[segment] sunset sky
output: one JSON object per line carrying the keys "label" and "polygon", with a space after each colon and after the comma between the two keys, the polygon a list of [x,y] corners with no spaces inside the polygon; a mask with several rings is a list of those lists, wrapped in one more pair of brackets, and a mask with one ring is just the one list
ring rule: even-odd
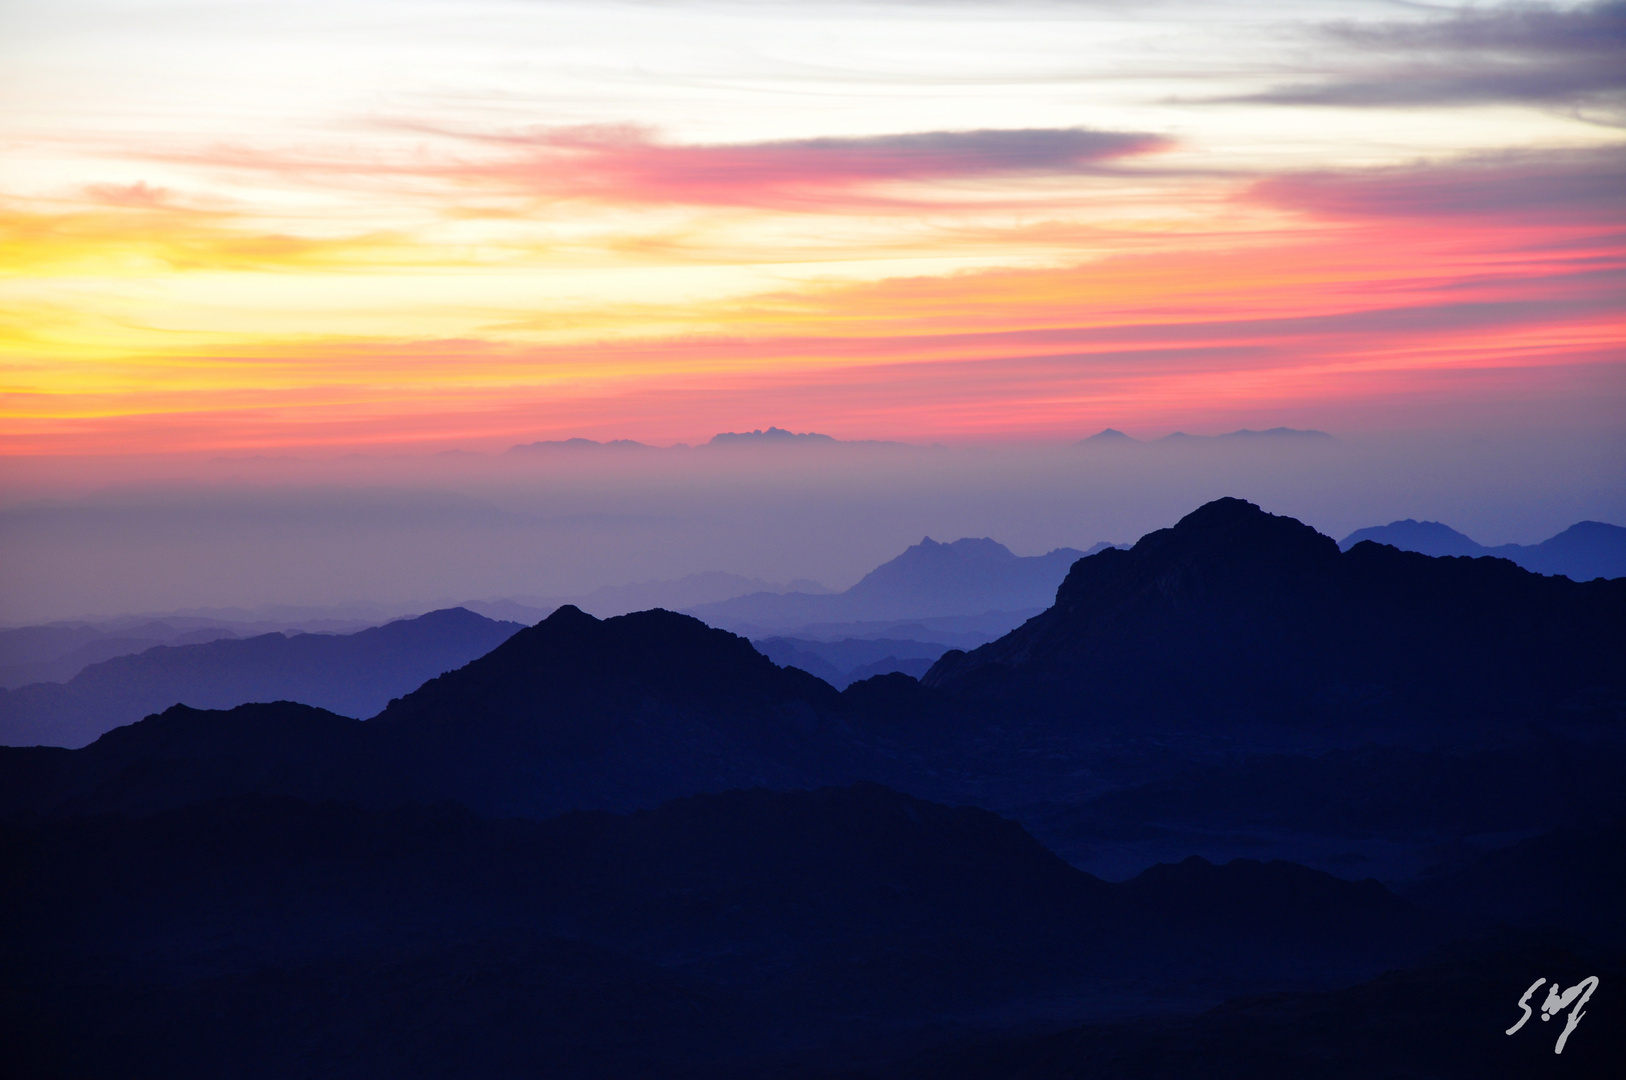
{"label": "sunset sky", "polygon": [[771,423],[846,437],[955,442],[1075,438],[1110,424],[1143,435],[1283,424],[1344,432],[1515,427],[1618,431],[1626,397],[1626,4],[1450,6],[1375,2],[648,2],[517,0],[59,0],[0,5],[0,453],[11,456],[473,449],[569,435],[673,443]]}

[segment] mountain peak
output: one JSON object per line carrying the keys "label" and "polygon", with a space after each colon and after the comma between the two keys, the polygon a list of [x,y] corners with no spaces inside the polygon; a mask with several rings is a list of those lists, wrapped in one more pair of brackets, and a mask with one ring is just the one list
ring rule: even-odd
{"label": "mountain peak", "polygon": [[775,444],[802,443],[835,444],[838,440],[831,436],[812,432],[798,433],[776,427],[771,425],[767,430],[757,429],[747,432],[724,432],[716,434],[707,444],[712,446],[768,443]]}

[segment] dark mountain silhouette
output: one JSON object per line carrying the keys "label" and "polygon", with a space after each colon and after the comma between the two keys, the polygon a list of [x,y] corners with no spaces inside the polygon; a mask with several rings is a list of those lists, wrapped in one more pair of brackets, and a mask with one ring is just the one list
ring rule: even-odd
{"label": "dark mountain silhouette", "polygon": [[744,640],[679,614],[656,610],[601,621],[567,606],[462,668],[430,680],[363,723],[285,701],[212,713],[179,706],[108,734],[79,751],[0,747],[0,804],[13,810],[142,812],[207,797],[254,792],[358,800],[373,806],[452,799],[489,814],[542,817],[572,809],[631,810],[683,795],[746,786],[795,787],[887,775],[892,764],[874,749],[876,737],[854,729],[840,695],[830,685],[798,669],[778,667]]}
{"label": "dark mountain silhouette", "polygon": [[633,809],[685,794],[743,786],[798,786],[846,775],[839,695],[824,682],[793,668],[780,669],[744,640],[681,615],[657,609],[601,621],[568,605],[473,663],[431,681],[387,707],[368,726],[389,773],[419,798],[456,798],[484,812],[538,816],[574,808]]}
{"label": "dark mountain silhouette", "polygon": [[102,733],[178,703],[204,708],[228,708],[244,702],[294,700],[354,716],[369,716],[425,680],[486,653],[520,628],[518,624],[495,622],[461,609],[448,609],[348,635],[276,634],[182,646],[161,646],[89,666],[65,684],[38,684],[0,692],[0,744],[82,746]]}
{"label": "dark mountain silhouette", "polygon": [[1318,755],[1262,754],[1201,768],[1025,816],[1025,824],[1052,849],[1097,874],[1178,851],[1274,855],[1336,872],[1398,881],[1478,858],[1486,848],[1532,831],[1581,826],[1626,815],[1626,746],[1548,738],[1468,750],[1418,750],[1397,746],[1367,746]]}
{"label": "dark mountain silhouette", "polygon": [[1416,903],[1472,928],[1502,925],[1532,930],[1556,929],[1617,949],[1626,949],[1626,926],[1620,915],[1626,908],[1626,819],[1599,818],[1585,824],[1560,829],[1487,854],[1470,864],[1410,886],[1406,895]]}
{"label": "dark mountain silhouette", "polygon": [[[941,657],[923,682],[894,672],[835,688],[693,618],[660,609],[601,621],[568,606],[360,721],[285,700],[214,712],[176,705],[77,749],[0,747],[0,1047],[11,1070],[38,1076],[654,1077],[1161,1076],[1481,1075],[1551,1059],[1550,1024],[1522,1042],[1499,1035],[1532,979],[1618,973],[1619,827],[1626,582],[1545,578],[1498,559],[1438,559],[1366,542],[1344,551],[1303,524],[1224,499],[1137,543],[1075,560],[1051,609],[988,647]],[[1283,860],[1173,858],[1112,884],[1071,866],[994,807],[1087,840],[1229,831],[1243,838],[1337,837],[1340,844],[1431,831],[1467,851],[1397,896],[1375,880],[1352,881]],[[1416,967],[1445,937],[1498,923],[1588,936],[1480,940]],[[1600,1012],[1579,1030],[1565,1065],[1617,1047]],[[1280,748],[1348,738],[1379,733],[1382,744],[1306,757]]]}
{"label": "dark mountain silhouette", "polygon": [[293,1075],[319,1069],[349,1075],[513,1075],[528,1068],[565,1076],[664,1075],[688,1065],[704,1075],[758,1074],[749,1061],[815,1062],[834,1040],[900,1038],[995,1006],[1007,1014],[1110,1015],[1149,1001],[1203,1003],[1261,985],[1323,986],[1422,956],[1436,936],[1432,922],[1375,883],[1350,883],[1285,864],[1184,862],[1111,886],[1067,866],[1012,824],[984,811],[926,803],[872,784],[807,792],[740,791],[680,800],[638,815],[574,814],[540,823],[482,820],[456,808],[404,807],[390,813],[253,796],[144,817],[59,817],[0,826],[0,852],[13,884],[0,897],[7,938],[5,1020],[11,1056],[83,1075]]}
{"label": "dark mountain silhouette", "polygon": [[1341,553],[1333,540],[1290,518],[1273,516],[1239,499],[1221,499],[1142,539],[1129,551],[1110,549],[1076,562],[1058,593],[1055,606],[1005,637],[970,653],[948,652],[922,680],[928,687],[1039,713],[1135,724],[1222,727],[1235,734],[1258,722],[1310,729],[1367,730],[1412,738],[1539,717],[1552,721],[1562,711],[1617,722],[1626,687],[1626,581],[1575,582],[1531,574],[1504,560],[1437,559],[1365,542]]}
{"label": "dark mountain silhouette", "polygon": [[245,704],[228,711],[205,711],[178,705],[137,723],[111,730],[86,747],[74,750],[56,747],[0,747],[0,814],[149,814],[250,792],[323,799],[355,783],[354,776],[370,745],[364,722],[292,702]]}
{"label": "dark mountain silhouette", "polygon": [[1433,556],[1488,556],[1508,559],[1530,571],[1547,575],[1563,575],[1577,581],[1626,577],[1626,528],[1595,521],[1583,521],[1536,545],[1511,544],[1487,547],[1439,522],[1406,519],[1355,531],[1339,543],[1344,551],[1365,540]]}
{"label": "dark mountain silhouette", "polygon": [[874,570],[845,592],[823,596],[760,593],[691,608],[689,612],[711,624],[731,628],[765,628],[792,629],[816,623],[897,620],[1041,608],[1053,602],[1055,590],[1071,563],[1085,553],[1062,547],[1042,556],[1019,557],[991,539],[961,539],[945,545],[928,538]]}

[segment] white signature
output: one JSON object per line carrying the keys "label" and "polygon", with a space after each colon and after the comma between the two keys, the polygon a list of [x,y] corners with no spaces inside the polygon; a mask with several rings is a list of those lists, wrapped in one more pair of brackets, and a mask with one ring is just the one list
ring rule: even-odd
{"label": "white signature", "polygon": [[[1541,1006],[1541,1019],[1546,1022],[1573,1004],[1573,1009],[1567,1018],[1564,1030],[1559,1036],[1556,1043],[1554,1053],[1561,1054],[1568,1038],[1584,1015],[1583,1008],[1599,985],[1599,977],[1591,976],[1581,980],[1573,986],[1561,991],[1557,982],[1550,984],[1546,999]],[[1548,981],[1544,978],[1538,978],[1524,993],[1517,1004],[1523,1011],[1523,1016],[1505,1033],[1511,1036],[1520,1030],[1530,1018],[1533,1012],[1528,1003],[1535,991]]]}

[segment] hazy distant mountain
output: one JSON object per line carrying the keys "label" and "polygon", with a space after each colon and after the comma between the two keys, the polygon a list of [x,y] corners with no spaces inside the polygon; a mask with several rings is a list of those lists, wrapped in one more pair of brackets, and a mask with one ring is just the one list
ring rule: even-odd
{"label": "hazy distant mountain", "polygon": [[180,703],[202,708],[228,708],[245,702],[287,700],[319,706],[347,715],[366,716],[436,675],[486,653],[522,627],[518,624],[495,622],[462,609],[448,609],[347,635],[267,634],[251,638],[175,646],[160,646],[90,665],[66,683],[41,683],[0,692],[0,744],[79,746],[109,730]]}
{"label": "hazy distant mountain", "polygon": [[1290,518],[1273,516],[1239,499],[1221,499],[1142,539],[1130,550],[1109,549],[1075,563],[1050,610],[1000,640],[969,653],[948,652],[922,681],[955,694],[1011,700],[1042,711],[1206,725],[1256,720],[1300,726],[1350,725],[1388,732],[1441,727],[1601,707],[1604,696],[1626,692],[1626,581],[1580,583],[1532,574],[1497,560],[1437,559],[1363,542],[1342,553],[1331,539]]}
{"label": "hazy distant mountain", "polygon": [[[1279,427],[1265,430],[1244,429],[1213,436],[1198,436],[1176,431],[1151,442],[1156,444],[1173,445],[1188,443],[1222,441],[1233,443],[1295,441],[1333,441],[1333,436],[1323,431]],[[1103,447],[1148,445],[1116,429],[1107,428],[1095,434],[1073,444],[1080,447]]]}
{"label": "hazy distant mountain", "polygon": [[756,444],[789,444],[793,443],[814,444],[834,444],[839,441],[831,436],[812,432],[804,433],[797,433],[771,426],[767,430],[758,429],[747,432],[726,432],[715,435],[706,445],[715,446]]}
{"label": "hazy distant mountain", "polygon": [[1122,445],[1135,444],[1140,441],[1119,430],[1111,428],[1107,428],[1095,434],[1081,440],[1075,445]]}
{"label": "hazy distant mountain", "polygon": [[560,440],[546,440],[512,446],[505,452],[510,455],[520,455],[556,452],[631,451],[650,451],[658,448],[634,440],[618,439],[603,442],[579,437]]}
{"label": "hazy distant mountain", "polygon": [[546,617],[561,606],[572,605],[602,619],[657,608],[677,610],[760,592],[823,594],[831,591],[816,581],[797,579],[787,584],[718,571],[689,574],[677,580],[654,580],[618,586],[604,586],[582,595],[550,598],[526,596],[466,602],[462,605],[490,618],[503,618],[533,624]]}
{"label": "hazy distant mountain", "polygon": [[1243,429],[1214,436],[1198,436],[1180,432],[1174,432],[1162,437],[1158,442],[1178,442],[1206,440],[1222,440],[1235,442],[1288,441],[1333,441],[1333,436],[1326,432],[1310,429],[1295,429],[1284,427],[1262,430]]}
{"label": "hazy distant mountain", "polygon": [[229,627],[182,628],[160,620],[126,626],[100,627],[86,624],[33,626],[0,631],[0,688],[9,689],[39,682],[65,682],[86,667],[111,658],[140,652],[160,644],[179,645],[200,643],[241,636]]}
{"label": "hazy distant mountain", "polygon": [[1055,589],[1071,564],[1086,553],[1063,547],[1041,556],[1019,557],[994,540],[965,538],[946,544],[928,538],[873,571],[843,593],[822,596],[759,593],[686,609],[710,624],[731,628],[786,630],[817,623],[895,620],[1041,608],[1053,602]]}
{"label": "hazy distant mountain", "polygon": [[1338,545],[1345,550],[1364,540],[1433,556],[1503,557],[1537,573],[1566,576],[1578,581],[1626,577],[1626,528],[1601,522],[1583,521],[1536,545],[1507,544],[1488,548],[1442,523],[1404,519],[1382,526],[1368,527],[1352,533]]}

